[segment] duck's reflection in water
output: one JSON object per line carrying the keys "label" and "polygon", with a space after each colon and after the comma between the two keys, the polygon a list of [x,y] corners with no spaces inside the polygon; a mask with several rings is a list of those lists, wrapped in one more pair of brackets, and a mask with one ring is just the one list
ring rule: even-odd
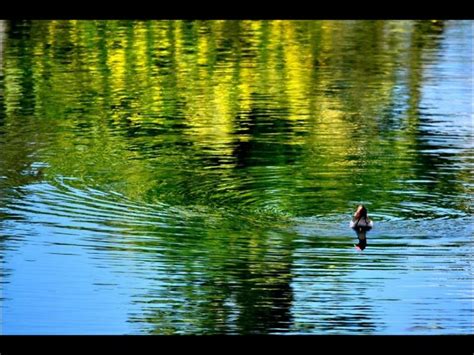
{"label": "duck's reflection in water", "polygon": [[367,231],[368,230],[359,229],[355,230],[356,233],[359,241],[360,242],[356,244],[355,247],[360,250],[364,250],[366,248],[367,244],[367,239],[366,235]]}

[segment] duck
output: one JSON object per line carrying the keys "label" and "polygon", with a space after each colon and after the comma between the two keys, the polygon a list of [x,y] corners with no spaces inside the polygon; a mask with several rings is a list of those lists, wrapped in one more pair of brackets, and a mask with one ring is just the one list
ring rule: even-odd
{"label": "duck", "polygon": [[368,213],[366,207],[363,205],[359,205],[355,213],[353,218],[350,222],[350,227],[355,230],[360,232],[365,231],[372,229],[374,224],[373,221],[368,218]]}
{"label": "duck", "polygon": [[373,221],[368,218],[367,210],[364,205],[359,205],[355,213],[353,218],[350,222],[350,227],[356,231],[357,236],[360,242],[354,246],[359,250],[363,250],[367,247],[367,243],[366,232],[372,229],[374,224]]}

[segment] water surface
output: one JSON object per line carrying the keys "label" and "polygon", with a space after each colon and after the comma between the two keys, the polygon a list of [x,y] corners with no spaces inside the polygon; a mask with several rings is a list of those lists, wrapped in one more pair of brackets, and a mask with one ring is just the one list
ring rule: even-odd
{"label": "water surface", "polygon": [[[473,187],[472,74],[472,21],[2,21],[0,29],[0,238],[2,334],[467,334],[473,332],[472,197]],[[375,224],[364,251],[353,248],[358,238],[347,225],[358,203],[365,203]]]}

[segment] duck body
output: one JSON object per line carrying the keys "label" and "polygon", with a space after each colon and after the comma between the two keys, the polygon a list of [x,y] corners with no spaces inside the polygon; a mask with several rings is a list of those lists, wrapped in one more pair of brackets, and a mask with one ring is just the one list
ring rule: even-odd
{"label": "duck body", "polygon": [[350,221],[350,228],[351,228],[357,231],[367,231],[373,228],[374,224],[370,219],[362,218],[360,219],[354,219]]}

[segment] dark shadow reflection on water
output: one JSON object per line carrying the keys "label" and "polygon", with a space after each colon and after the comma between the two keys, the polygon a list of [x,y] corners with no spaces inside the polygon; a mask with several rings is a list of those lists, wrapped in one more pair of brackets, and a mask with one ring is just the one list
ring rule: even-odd
{"label": "dark shadow reflection on water", "polygon": [[[159,277],[152,281],[157,287],[151,287],[150,292],[140,295],[136,300],[143,308],[141,314],[132,315],[129,321],[142,324],[150,334],[256,334],[285,333],[290,329],[293,323],[291,312],[294,299],[292,287],[292,260],[293,250],[291,233],[267,233],[256,230],[253,235],[227,246],[220,240],[221,246],[207,253],[196,250],[192,261],[182,259],[182,253],[193,248],[183,244],[177,247],[182,249],[181,256],[165,255],[168,272],[161,269]],[[175,275],[173,279],[166,281],[166,274]],[[170,286],[165,288],[161,287],[164,281]],[[242,238],[231,234],[227,238]],[[206,239],[203,235],[201,240]]]}

